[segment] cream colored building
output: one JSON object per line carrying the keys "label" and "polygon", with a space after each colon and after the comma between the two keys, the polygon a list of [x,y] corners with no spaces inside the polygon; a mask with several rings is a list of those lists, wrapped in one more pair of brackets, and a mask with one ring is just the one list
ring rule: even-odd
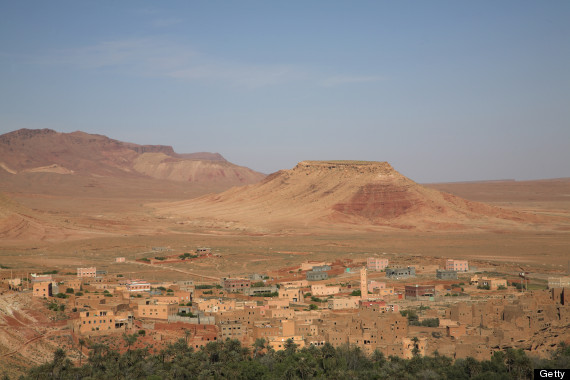
{"label": "cream colored building", "polygon": [[311,294],[314,296],[327,296],[336,294],[340,293],[341,288],[339,287],[341,286],[328,286],[324,284],[314,284],[316,285],[311,285]]}

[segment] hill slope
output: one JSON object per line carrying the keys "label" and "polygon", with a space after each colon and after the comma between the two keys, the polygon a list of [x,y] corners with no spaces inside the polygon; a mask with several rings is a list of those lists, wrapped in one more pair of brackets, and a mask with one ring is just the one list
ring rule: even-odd
{"label": "hill slope", "polygon": [[149,177],[157,179],[196,183],[220,184],[227,187],[254,183],[262,179],[264,175],[247,168],[232,164],[216,153],[206,153],[176,154],[171,146],[153,145],[140,145],[118,141],[99,135],[88,134],[83,132],[61,133],[48,129],[37,130],[21,129],[0,136],[0,171],[16,175],[22,173],[52,173],[70,175],[81,175],[115,177]]}
{"label": "hill slope", "polygon": [[276,229],[297,226],[329,226],[334,225],[381,226],[408,229],[429,229],[506,228],[545,222],[542,218],[534,215],[508,211],[480,203],[468,201],[452,195],[424,187],[400,174],[385,162],[339,161],[303,161],[291,170],[284,170],[274,173],[258,184],[232,189],[220,194],[206,196],[193,200],[163,204],[154,204],[157,214],[175,215],[190,221],[203,220],[220,220],[232,222],[245,226],[256,226],[263,229]]}

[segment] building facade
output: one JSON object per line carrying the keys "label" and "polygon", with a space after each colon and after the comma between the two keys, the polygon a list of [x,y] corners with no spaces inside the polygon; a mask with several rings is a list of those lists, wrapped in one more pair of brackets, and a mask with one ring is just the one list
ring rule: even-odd
{"label": "building facade", "polygon": [[435,297],[436,293],[434,285],[405,285],[405,298],[412,300],[418,300],[424,298]]}
{"label": "building facade", "polygon": [[371,271],[379,271],[383,270],[388,267],[389,263],[389,259],[385,259],[377,258],[370,257],[368,258],[367,259],[367,269]]}
{"label": "building facade", "polygon": [[96,267],[87,267],[85,268],[77,268],[77,277],[82,278],[86,277],[93,278],[97,276],[97,274]]}
{"label": "building facade", "polygon": [[466,260],[459,260],[449,259],[446,261],[446,265],[445,269],[447,270],[451,270],[459,272],[467,272],[469,269],[468,261]]}
{"label": "building facade", "polygon": [[453,270],[441,270],[437,269],[436,272],[436,278],[444,280],[453,280],[458,279],[457,271]]}
{"label": "building facade", "polygon": [[385,273],[386,271],[386,277],[393,278],[402,278],[415,277],[416,273],[415,272],[415,267],[408,266],[407,268],[386,268]]}

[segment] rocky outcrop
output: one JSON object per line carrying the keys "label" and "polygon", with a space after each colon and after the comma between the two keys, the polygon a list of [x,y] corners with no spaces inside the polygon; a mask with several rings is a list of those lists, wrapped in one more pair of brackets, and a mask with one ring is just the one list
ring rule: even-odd
{"label": "rocky outcrop", "polygon": [[500,226],[504,228],[518,228],[524,223],[540,223],[541,218],[534,215],[505,210],[480,203],[467,201],[452,195],[422,186],[402,175],[386,162],[346,161],[302,161],[292,170],[283,170],[270,175],[258,184],[192,200],[173,204],[157,205],[157,212],[191,218],[198,217],[236,221],[246,224],[269,226],[280,224],[290,226],[339,224],[352,225],[385,226],[409,229],[445,229],[486,228]]}

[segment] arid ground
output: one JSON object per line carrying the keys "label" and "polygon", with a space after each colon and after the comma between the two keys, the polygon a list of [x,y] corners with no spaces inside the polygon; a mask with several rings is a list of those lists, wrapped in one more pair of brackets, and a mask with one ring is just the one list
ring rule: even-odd
{"label": "arid ground", "polygon": [[[362,257],[366,255],[383,253],[444,258],[448,257],[531,266],[536,270],[566,272],[569,258],[570,230],[559,227],[565,224],[558,219],[555,230],[542,227],[514,229],[490,228],[486,230],[413,230],[353,226],[348,230],[345,225],[307,225],[302,228],[284,228],[278,231],[258,232],[250,230],[240,222],[203,220],[195,221],[163,215],[155,202],[186,200],[197,194],[184,188],[184,184],[142,180],[128,182],[97,178],[92,180],[91,186],[71,181],[34,178],[34,186],[25,178],[20,181],[3,182],[3,214],[12,214],[14,218],[4,218],[2,242],[0,249],[1,264],[15,270],[38,271],[54,269],[64,272],[74,272],[78,266],[94,265],[110,272],[132,272],[133,277],[151,272],[155,278],[185,278],[186,274],[157,266],[142,267],[138,264],[113,264],[113,258],[123,255],[129,260],[160,255],[153,247],[169,247],[169,254],[182,253],[203,246],[210,247],[222,257],[185,265],[182,269],[199,274],[218,276],[250,272],[297,264],[305,260],[330,259],[341,257]],[[428,185],[470,200],[481,201],[513,210],[521,210],[543,215],[553,215],[566,220],[570,219],[570,181],[564,179],[526,182],[489,182]],[[62,175],[46,173],[42,176],[53,177]]]}

